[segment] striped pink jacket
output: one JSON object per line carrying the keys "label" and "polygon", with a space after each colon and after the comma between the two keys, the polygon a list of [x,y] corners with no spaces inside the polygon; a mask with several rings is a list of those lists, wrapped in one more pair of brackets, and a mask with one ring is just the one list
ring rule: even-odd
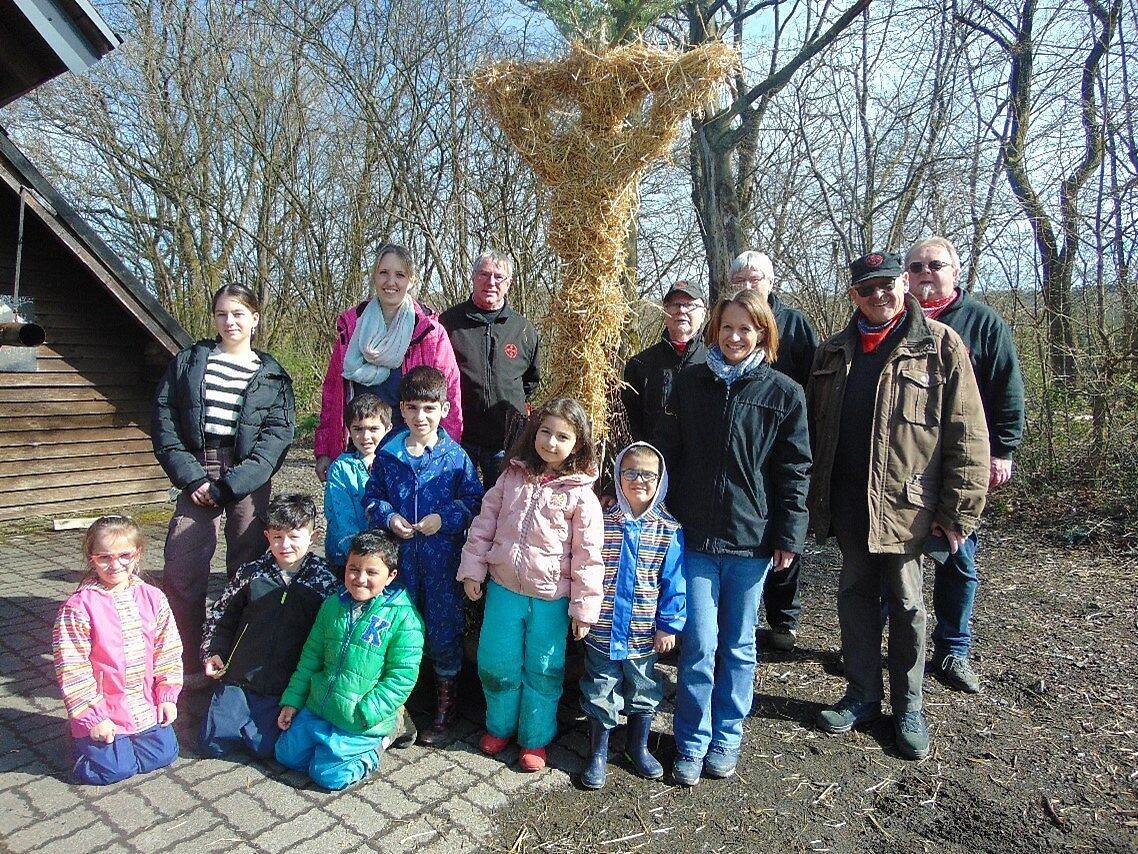
{"label": "striped pink jacket", "polygon": [[95,579],[86,582],[62,604],[54,626],[53,645],[55,668],[74,737],[87,737],[92,728],[109,717],[119,732],[130,735],[157,725],[157,704],[177,701],[182,685],[181,642],[167,599],[159,589],[134,577],[127,589],[113,592],[105,589]]}

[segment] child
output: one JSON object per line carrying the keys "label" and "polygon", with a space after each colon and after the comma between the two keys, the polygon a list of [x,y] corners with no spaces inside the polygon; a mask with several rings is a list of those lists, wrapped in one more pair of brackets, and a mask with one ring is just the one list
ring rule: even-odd
{"label": "child", "polygon": [[373,530],[356,535],[350,545],[342,590],[324,602],[301,653],[299,664],[283,695],[278,727],[284,731],[276,745],[276,759],[291,769],[307,771],[316,784],[337,791],[361,779],[379,767],[379,753],[390,745],[400,746],[415,739],[402,706],[416,683],[423,650],[423,624],[404,590],[388,587],[396,575],[397,548],[391,539]]}
{"label": "child", "polygon": [[462,631],[464,620],[461,589],[455,578],[463,535],[480,506],[483,490],[477,471],[464,450],[439,425],[449,410],[445,376],[432,366],[418,366],[408,371],[399,382],[399,410],[406,425],[388,437],[377,452],[365,493],[365,507],[374,524],[402,540],[400,555],[401,583],[426,621],[427,653],[434,665],[438,702],[432,725],[419,739],[426,745],[437,745],[445,741],[454,722],[456,678],[462,663]]}
{"label": "child", "polygon": [[487,575],[485,617],[478,650],[479,672],[487,702],[487,729],[479,748],[490,756],[502,751],[516,732],[522,770],[535,771],[545,768],[545,747],[556,733],[556,709],[562,690],[566,639],[571,617],[573,638],[582,640],[599,617],[604,569],[600,558],[604,529],[600,505],[592,490],[597,471],[588,418],[579,401],[560,397],[545,404],[534,414],[509,452],[506,469],[485,497],[481,513],[471,525],[458,575],[470,600],[480,600]]}
{"label": "child", "polygon": [[220,681],[201,724],[198,747],[203,755],[218,757],[231,753],[242,745],[257,758],[271,758],[280,732],[276,724],[281,695],[296,667],[302,647],[323,601],[336,590],[337,580],[323,559],[309,551],[317,513],[313,498],[299,493],[276,496],[270,503],[263,522],[270,549],[261,557],[242,565],[209,612],[203,632],[201,654],[206,675]]}
{"label": "child", "polygon": [[177,702],[182,685],[181,643],[168,602],[161,590],[142,581],[137,575],[144,537],[140,527],[128,517],[113,515],[99,517],[88,529],[83,542],[87,571],[77,590],[62,604],[52,633],[55,668],[70,722],[74,759],[70,777],[77,783],[105,785],[170,765],[178,756],[178,744],[172,725],[177,716]]}
{"label": "child", "polygon": [[656,709],[662,697],[662,686],[654,671],[657,655],[670,651],[685,622],[685,584],[683,574],[683,534],[678,522],[662,507],[667,491],[667,474],[660,453],[648,443],[636,442],[618,454],[613,471],[619,486],[617,501],[604,515],[604,555],[605,573],[600,617],[585,639],[585,676],[580,681],[582,708],[589,722],[591,758],[581,778],[585,788],[598,789],[604,785],[610,732],[617,724],[617,716],[623,707],[628,720],[626,750],[638,773],[650,779],[661,779],[664,770],[647,749],[647,742]]}
{"label": "child", "polygon": [[328,522],[325,537],[325,553],[329,564],[342,573],[351,538],[370,527],[364,507],[364,492],[376,451],[381,441],[391,428],[392,413],[391,406],[372,393],[363,393],[353,398],[346,406],[344,420],[349,426],[350,448],[338,456],[328,469],[325,489],[324,512]]}

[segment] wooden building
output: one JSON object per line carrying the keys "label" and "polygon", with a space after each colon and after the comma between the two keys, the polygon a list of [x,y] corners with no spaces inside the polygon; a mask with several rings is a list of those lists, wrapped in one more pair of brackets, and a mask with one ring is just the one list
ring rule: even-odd
{"label": "wooden building", "polygon": [[35,372],[0,372],[0,520],[46,515],[84,515],[167,499],[169,483],[152,454],[149,425],[155,384],[171,357],[191,340],[187,334],[17,149],[13,142],[0,130],[0,299],[13,295],[22,200],[23,218],[19,297],[30,299],[36,322],[46,330],[46,343],[37,348]]}

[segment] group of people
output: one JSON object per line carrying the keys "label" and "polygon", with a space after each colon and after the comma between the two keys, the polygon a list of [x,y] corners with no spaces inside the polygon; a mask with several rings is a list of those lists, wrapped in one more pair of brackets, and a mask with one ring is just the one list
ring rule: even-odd
{"label": "group of people", "polygon": [[[933,668],[955,688],[979,690],[968,660],[978,522],[987,489],[1007,479],[1024,424],[1022,383],[1006,324],[958,288],[959,260],[949,241],[933,238],[900,255],[876,252],[851,263],[852,321],[821,346],[806,317],[777,299],[768,256],[747,251],[730,266],[731,288],[710,311],[699,288],[682,280],[665,294],[663,340],[628,361],[622,397],[633,441],[613,462],[611,495],[598,497],[599,466],[588,416],[570,397],[530,405],[540,383],[538,330],[506,302],[514,266],[508,256],[487,251],[473,264],[471,297],[438,317],[414,298],[415,266],[405,247],[384,246],[371,273],[372,296],[339,316],[315,440],[316,472],[325,485],[325,558],[310,551],[318,519],[311,496],[270,494],[270,481],[291,444],[296,414],[289,377],[275,359],[251,346],[261,316],[255,294],[239,285],[222,287],[212,301],[217,336],[178,353],[158,386],[153,429],[155,454],[180,493],[166,539],[162,592],[138,578],[142,531],[126,517],[101,517],[84,540],[87,574],[56,620],[55,658],[74,739],[74,780],[102,784],[170,764],[179,749],[170,729],[182,686],[214,689],[199,732],[199,752],[215,757],[243,749],[305,771],[323,788],[342,789],[377,769],[384,749],[414,742],[444,745],[454,724],[467,601],[485,603],[476,661],[487,708],[481,751],[494,756],[516,739],[522,769],[541,770],[555,732],[568,637],[585,642],[581,703],[589,724],[590,757],[581,779],[587,788],[604,786],[610,735],[626,715],[626,750],[640,775],[664,776],[647,743],[662,692],[655,660],[679,645],[673,778],[681,786],[734,774],[752,698],[759,610],[765,600],[771,647],[792,650],[800,622],[799,570],[806,532],[837,537],[844,558],[837,597],[848,691],[817,718],[820,729],[837,734],[881,714],[880,639],[886,612],[890,627],[890,694],[899,751],[910,758],[928,755],[922,696],[925,632],[920,560],[922,549],[937,561]],[[426,656],[432,666],[437,704],[430,724],[418,732],[404,708]],[[228,584],[207,612],[205,587],[224,514]]]}

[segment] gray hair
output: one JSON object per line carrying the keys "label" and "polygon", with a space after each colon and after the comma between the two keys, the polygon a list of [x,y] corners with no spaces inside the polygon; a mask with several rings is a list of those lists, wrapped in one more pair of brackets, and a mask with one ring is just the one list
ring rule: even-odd
{"label": "gray hair", "polygon": [[767,255],[759,251],[748,250],[737,256],[730,264],[728,275],[733,276],[744,269],[752,268],[764,273],[773,284],[774,280],[773,263]]}
{"label": "gray hair", "polygon": [[948,238],[940,236],[934,236],[917,242],[909,249],[905,257],[905,261],[906,265],[915,253],[919,250],[929,246],[936,246],[944,249],[949,256],[952,263],[956,270],[961,270],[961,265],[959,255],[953,243]]}
{"label": "gray hair", "polygon": [[508,255],[497,250],[488,250],[481,253],[474,261],[471,272],[472,276],[477,273],[481,265],[488,260],[498,265],[505,274],[508,279],[512,279],[514,268],[514,264],[512,258]]}

